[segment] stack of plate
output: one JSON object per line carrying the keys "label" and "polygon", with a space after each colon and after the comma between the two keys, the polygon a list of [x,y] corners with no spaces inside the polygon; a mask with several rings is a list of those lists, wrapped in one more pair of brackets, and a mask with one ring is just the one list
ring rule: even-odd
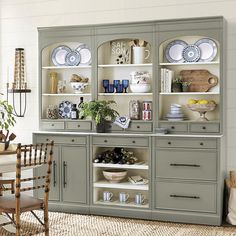
{"label": "stack of plate", "polygon": [[166,119],[169,121],[180,121],[184,120],[184,113],[182,111],[182,106],[178,104],[171,104],[170,108],[170,112],[166,115]]}

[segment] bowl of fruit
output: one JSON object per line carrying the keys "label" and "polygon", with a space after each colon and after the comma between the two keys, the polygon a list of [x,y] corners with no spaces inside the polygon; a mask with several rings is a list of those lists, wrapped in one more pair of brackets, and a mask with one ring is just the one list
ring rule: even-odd
{"label": "bowl of fruit", "polygon": [[208,121],[208,120],[205,115],[207,113],[205,112],[213,111],[216,107],[217,104],[216,103],[214,100],[209,100],[203,99],[197,100],[193,99],[189,99],[188,101],[187,108],[193,111],[199,112],[200,116],[197,120],[200,121]]}

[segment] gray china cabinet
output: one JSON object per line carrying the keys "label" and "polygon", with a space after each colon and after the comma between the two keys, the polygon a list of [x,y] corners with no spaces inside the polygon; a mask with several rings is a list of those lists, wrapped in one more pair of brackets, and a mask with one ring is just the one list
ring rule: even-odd
{"label": "gray china cabinet", "polygon": [[[39,98],[40,130],[32,134],[35,144],[53,139],[55,143],[50,202],[50,209],[59,211],[127,217],[202,224],[220,225],[222,220],[223,191],[225,171],[225,135],[226,41],[226,23],[222,17],[211,17],[207,18],[197,18],[117,24],[39,28]],[[114,100],[116,104],[115,108],[121,116],[132,117],[128,128],[124,129],[114,124],[110,124],[109,133],[96,133],[94,122],[88,119],[70,120],[71,103],[78,104],[82,96],[84,101],[99,100]],[[134,164],[116,164],[94,160],[104,153],[110,153],[118,149],[131,154],[138,158]],[[117,183],[111,183],[104,178],[103,170],[127,170],[127,178]],[[78,91],[73,86],[73,78],[86,83],[86,88]],[[137,185],[127,180],[138,176],[142,177],[143,182]],[[104,202],[104,194],[112,196],[111,200]],[[134,111],[131,104],[139,104],[138,110]],[[122,202],[121,196],[127,197],[128,201]],[[141,198],[141,204],[137,204],[137,198]],[[161,133],[164,127],[168,134]],[[43,193],[35,191],[36,196]]]}

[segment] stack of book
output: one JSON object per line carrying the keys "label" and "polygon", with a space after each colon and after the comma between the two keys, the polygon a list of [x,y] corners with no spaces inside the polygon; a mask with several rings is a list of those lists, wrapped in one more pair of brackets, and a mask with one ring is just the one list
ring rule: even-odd
{"label": "stack of book", "polygon": [[171,69],[161,68],[161,92],[166,93],[171,93],[172,85],[172,81],[174,77],[174,71],[170,70]]}

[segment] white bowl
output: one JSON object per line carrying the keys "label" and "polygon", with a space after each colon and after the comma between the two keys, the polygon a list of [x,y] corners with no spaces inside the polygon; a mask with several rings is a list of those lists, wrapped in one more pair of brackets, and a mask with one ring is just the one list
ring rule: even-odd
{"label": "white bowl", "polygon": [[110,182],[113,183],[118,183],[122,181],[120,180],[123,180],[127,175],[127,170],[121,169],[109,169],[107,170],[103,170],[103,174],[106,179]]}
{"label": "white bowl", "polygon": [[151,87],[151,85],[149,84],[130,84],[130,88],[131,92],[136,93],[146,93],[150,91]]}
{"label": "white bowl", "polygon": [[89,83],[77,82],[70,82],[70,84],[72,88],[74,91],[74,93],[83,93],[83,91],[87,88],[88,84]]}

